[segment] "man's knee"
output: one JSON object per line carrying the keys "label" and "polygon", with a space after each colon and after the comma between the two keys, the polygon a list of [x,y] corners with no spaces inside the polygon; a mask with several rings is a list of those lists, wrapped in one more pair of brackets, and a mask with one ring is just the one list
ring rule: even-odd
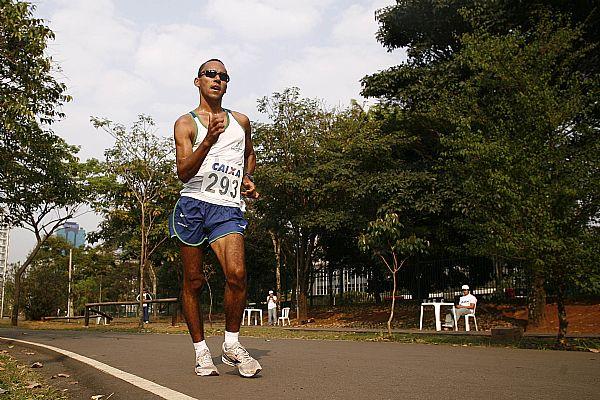
{"label": "man's knee", "polygon": [[201,275],[193,275],[184,278],[184,287],[186,287],[193,290],[200,290],[204,285],[206,281],[206,279]]}
{"label": "man's knee", "polygon": [[246,275],[245,271],[240,269],[241,270],[229,271],[226,277],[227,284],[230,288],[240,290],[246,290]]}

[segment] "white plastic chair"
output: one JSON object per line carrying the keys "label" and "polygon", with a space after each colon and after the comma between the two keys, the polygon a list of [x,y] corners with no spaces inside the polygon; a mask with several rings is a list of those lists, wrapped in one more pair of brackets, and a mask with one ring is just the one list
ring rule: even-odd
{"label": "white plastic chair", "polygon": [[471,313],[467,314],[464,315],[465,321],[465,329],[466,331],[470,331],[470,329],[469,318],[473,318],[475,325],[476,331],[478,331],[478,328],[475,314],[476,308],[476,303]]}
{"label": "white plastic chair", "polygon": [[278,326],[279,324],[280,319],[282,322],[282,326],[285,326],[285,322],[287,319],[288,323],[288,326],[291,325],[289,317],[290,308],[288,307],[286,307],[282,309],[282,315],[278,318],[277,323]]}

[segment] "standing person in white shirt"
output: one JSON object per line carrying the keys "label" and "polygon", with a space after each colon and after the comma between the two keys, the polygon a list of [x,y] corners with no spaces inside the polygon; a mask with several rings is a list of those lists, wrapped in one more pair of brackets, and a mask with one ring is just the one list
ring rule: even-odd
{"label": "standing person in white shirt", "polygon": [[[143,317],[144,323],[148,324],[149,322],[149,310],[148,305],[147,303],[143,303]],[[144,288],[143,291],[143,300],[146,301],[151,301],[152,297],[146,288]],[[139,293],[136,298],[136,302],[137,300],[139,303],[140,297]]]}
{"label": "standing person in white shirt", "polygon": [[267,299],[268,317],[268,321],[269,325],[275,325],[277,321],[277,297],[274,295],[272,290],[269,290]]}
{"label": "standing person in white shirt", "polygon": [[[470,289],[468,285],[463,285],[462,288],[463,296],[461,296],[459,300],[459,304],[455,306],[457,320],[462,316],[472,313],[476,306],[477,298],[469,292]],[[453,317],[452,313],[447,313],[444,328],[452,328],[454,325]]]}

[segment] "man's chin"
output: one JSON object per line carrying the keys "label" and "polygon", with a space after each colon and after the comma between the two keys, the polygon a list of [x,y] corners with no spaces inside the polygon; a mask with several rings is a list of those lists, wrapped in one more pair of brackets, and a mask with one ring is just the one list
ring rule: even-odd
{"label": "man's chin", "polygon": [[204,98],[208,100],[219,100],[223,98],[224,93],[208,93],[204,95]]}

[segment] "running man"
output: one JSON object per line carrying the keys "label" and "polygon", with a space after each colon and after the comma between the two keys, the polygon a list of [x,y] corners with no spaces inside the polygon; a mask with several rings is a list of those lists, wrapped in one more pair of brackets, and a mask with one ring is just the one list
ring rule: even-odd
{"label": "running man", "polygon": [[226,318],[225,340],[222,347],[222,361],[226,364],[238,367],[239,374],[245,377],[253,377],[262,370],[260,365],[239,342],[239,332],[247,296],[244,244],[244,231],[247,225],[242,213],[243,205],[242,195],[251,198],[258,197],[253,180],[256,159],[251,139],[251,129],[248,117],[240,113],[222,108],[222,101],[230,78],[224,65],[219,59],[211,59],[202,64],[193,83],[199,89],[200,103],[196,109],[178,118],[174,127],[177,173],[183,184],[181,194],[169,222],[171,236],[179,238],[184,271],[182,301],[183,311],[196,353],[195,373],[200,376],[219,375],[204,337],[203,320],[199,302],[199,294],[206,281],[201,269],[206,244],[210,245],[223,269],[226,280],[224,303]]}

